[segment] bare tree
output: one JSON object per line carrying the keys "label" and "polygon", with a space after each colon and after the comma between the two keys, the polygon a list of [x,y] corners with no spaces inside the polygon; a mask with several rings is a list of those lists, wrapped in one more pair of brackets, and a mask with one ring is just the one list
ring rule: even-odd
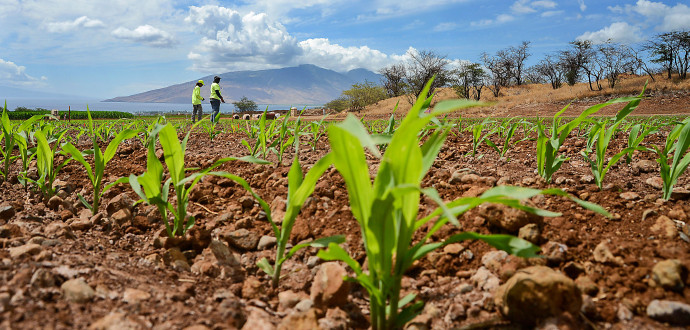
{"label": "bare tree", "polygon": [[389,97],[395,97],[403,95],[405,92],[405,87],[406,69],[404,63],[398,63],[382,69],[378,72],[382,75],[382,84],[386,92]]}
{"label": "bare tree", "polygon": [[495,97],[498,97],[502,88],[508,86],[511,76],[512,62],[509,61],[505,55],[504,51],[500,51],[494,56],[490,56],[486,53],[482,53],[482,62],[489,72],[489,77],[487,86]]}
{"label": "bare tree", "polygon": [[516,47],[512,46],[507,50],[509,60],[512,63],[511,68],[511,74],[515,81],[518,86],[523,83],[523,72],[525,62],[527,58],[532,54],[528,53],[530,41],[523,41],[521,45]]}
{"label": "bare tree", "polygon": [[430,88],[429,93],[433,93],[436,88],[445,86],[448,80],[448,71],[446,68],[448,64],[446,56],[442,56],[432,51],[423,50],[416,53],[410,53],[411,58],[406,67],[405,91],[411,104],[415,101],[417,97],[422,91],[429,80],[434,77],[435,78]]}
{"label": "bare tree", "polygon": [[465,63],[458,68],[450,72],[450,79],[451,86],[459,97],[464,98],[478,100],[481,98],[481,92],[485,85],[487,76],[486,73],[479,63]]}
{"label": "bare tree", "polygon": [[652,57],[651,61],[662,65],[663,69],[667,72],[667,78],[671,80],[673,71],[678,73],[681,79],[685,79],[690,68],[690,31],[674,31],[672,32],[664,33],[657,35],[654,39],[649,41],[645,46],[646,50],[650,51]]}
{"label": "bare tree", "polygon": [[568,85],[572,86],[579,81],[583,71],[586,71],[585,66],[589,64],[595,55],[590,41],[586,40],[575,40],[577,41],[570,42],[571,48],[560,52],[560,61],[563,63],[565,71],[565,80]]}
{"label": "bare tree", "polygon": [[614,88],[618,81],[622,73],[629,72],[636,64],[635,59],[631,56],[630,47],[625,45],[608,42],[597,47],[598,55],[595,60],[600,68],[602,70],[610,88]]}
{"label": "bare tree", "polygon": [[535,67],[535,71],[539,73],[549,81],[553,89],[557,89],[561,87],[563,82],[566,70],[564,70],[565,66],[564,63],[554,56],[549,55],[542,59]]}

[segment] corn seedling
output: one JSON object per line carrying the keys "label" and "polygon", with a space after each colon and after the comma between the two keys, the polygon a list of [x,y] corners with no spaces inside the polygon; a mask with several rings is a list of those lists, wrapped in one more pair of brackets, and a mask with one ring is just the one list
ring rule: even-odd
{"label": "corn seedling", "polygon": [[[38,130],[34,133],[37,143],[37,164],[38,180],[33,180],[27,177],[27,180],[33,182],[40,190],[46,200],[56,194],[52,183],[56,180],[57,173],[71,160],[68,159],[56,167],[54,165],[54,156],[56,152],[50,145],[43,131]],[[62,138],[59,138],[53,142],[56,147],[60,144]]]}
{"label": "corn seedling", "polygon": [[[656,146],[649,150],[657,153],[658,157],[657,161],[660,165],[660,173],[663,183],[663,197],[666,201],[670,199],[674,186],[678,179],[685,171],[690,163],[690,153],[686,154],[686,152],[690,146],[690,118],[687,118],[673,128],[667,137],[665,147],[660,149]],[[673,154],[671,165],[667,164],[671,154]]]}
{"label": "corn seedling", "polygon": [[[357,119],[351,115],[341,123],[330,127],[328,131],[335,166],[345,180],[352,212],[360,225],[368,262],[368,272],[364,272],[360,264],[349,256],[345,250],[335,243],[330,243],[328,249],[319,251],[318,256],[326,260],[339,260],[345,262],[356,274],[354,279],[369,293],[371,322],[372,329],[399,329],[421,311],[424,302],[413,302],[415,294],[400,297],[402,277],[413,263],[430,252],[447,244],[469,239],[483,240],[496,247],[520,256],[534,256],[539,248],[526,241],[509,235],[482,235],[474,233],[455,234],[441,243],[427,243],[430,237],[448,221],[459,226],[457,216],[485,202],[501,203],[542,215],[557,215],[551,212],[532,208],[520,204],[518,199],[528,198],[542,192],[530,189],[511,187],[498,187],[486,192],[480,197],[462,198],[447,204],[442,201],[434,188],[421,188],[421,182],[435,160],[449,131],[449,126],[434,130],[422,145],[417,136],[419,131],[430,122],[432,117],[461,108],[480,105],[475,101],[457,100],[438,103],[430,114],[426,115],[423,110],[428,109],[432,98],[425,98],[429,88],[429,83],[426,87],[393,136],[381,160],[378,172],[372,185],[364,151],[365,146],[375,157],[381,157],[374,141]],[[417,219],[421,194],[426,195],[439,205],[438,209],[425,218]],[[433,219],[437,220],[423,239],[413,244],[414,234]],[[566,194],[558,189],[542,193]]]}
{"label": "corn seedling", "polygon": [[[137,135],[137,131],[129,129],[122,130],[111,140],[104,153],[100,148],[98,142],[98,135],[94,128],[93,121],[87,106],[89,129],[89,137],[91,138],[93,148],[85,151],[81,153],[72,143],[66,143],[61,149],[71,156],[71,158],[81,164],[85,169],[93,188],[92,203],[90,203],[82,196],[77,194],[82,203],[94,214],[98,213],[101,196],[116,183],[112,183],[103,187],[102,184],[107,164],[114,156],[120,143]],[[84,156],[93,155],[93,168],[89,163]]]}
{"label": "corn seedling", "polygon": [[[472,147],[471,156],[475,158],[479,146],[483,141],[488,141],[488,136],[492,135],[494,132],[493,130],[489,131],[482,135],[482,131],[492,122],[488,118],[480,123],[472,126],[472,137],[473,135],[472,143]],[[484,155],[482,155],[478,158],[480,158]]]}

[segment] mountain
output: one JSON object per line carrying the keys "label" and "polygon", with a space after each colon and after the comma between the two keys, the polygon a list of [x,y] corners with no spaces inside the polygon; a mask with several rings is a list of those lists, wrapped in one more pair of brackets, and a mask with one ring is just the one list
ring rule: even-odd
{"label": "mountain", "polygon": [[[342,73],[318,67],[314,65],[302,65],[295,67],[254,71],[239,71],[220,74],[221,80],[221,93],[228,104],[245,96],[259,104],[283,104],[287,105],[322,104],[332,100],[340,96],[342,91],[349,89],[352,84],[364,82],[366,80],[378,83],[380,79],[379,74],[363,69],[357,69]],[[170,103],[191,103],[191,93],[197,80],[187,82],[128,96],[123,96],[105,100],[107,102],[147,102]],[[200,94],[208,100],[210,93],[210,86],[213,80],[213,75],[200,77],[205,83]]]}

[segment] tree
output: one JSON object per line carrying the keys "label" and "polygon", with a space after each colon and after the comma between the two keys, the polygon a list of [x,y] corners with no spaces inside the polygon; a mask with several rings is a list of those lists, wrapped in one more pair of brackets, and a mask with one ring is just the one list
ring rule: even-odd
{"label": "tree", "polygon": [[429,90],[430,95],[439,87],[445,86],[448,80],[448,75],[449,71],[446,68],[448,61],[445,56],[442,56],[432,51],[422,51],[409,53],[411,58],[406,67],[405,94],[408,95],[408,100],[412,105],[417,97],[422,91],[429,80],[433,77],[435,78]]}
{"label": "tree", "polygon": [[324,105],[324,108],[335,110],[335,111],[340,112],[348,108],[348,101],[346,97],[345,96],[341,96],[336,99],[329,102]]}
{"label": "tree", "polygon": [[543,59],[535,66],[534,70],[549,81],[553,89],[559,89],[562,85],[566,70],[564,70],[565,66],[564,63],[557,58],[553,56],[548,55]]}
{"label": "tree", "polygon": [[512,46],[507,50],[507,54],[508,60],[512,63],[511,68],[511,74],[515,81],[518,86],[523,83],[523,72],[524,64],[527,58],[532,54],[528,53],[530,41],[523,41],[521,45],[516,47]]}
{"label": "tree", "polygon": [[649,41],[644,47],[650,52],[653,57],[650,61],[661,64],[663,68],[667,73],[668,79],[671,79],[673,71],[678,72],[680,79],[685,79],[690,68],[690,31],[672,31],[674,32],[663,33],[656,36],[654,40]]}
{"label": "tree", "polygon": [[610,88],[614,88],[620,78],[620,74],[636,70],[636,61],[631,55],[630,48],[623,44],[618,44],[610,42],[607,42],[597,47],[597,52],[600,54],[595,59],[598,63],[598,65],[603,72]]}
{"label": "tree", "polygon": [[404,63],[398,63],[382,69],[378,72],[382,75],[382,84],[384,89],[389,97],[395,97],[404,95],[406,86],[405,80],[406,78],[406,69]]}
{"label": "tree", "polygon": [[479,63],[464,63],[458,68],[450,72],[450,76],[451,86],[459,97],[464,98],[478,100],[481,98],[481,92],[486,83],[487,74]]}
{"label": "tree", "polygon": [[358,84],[353,84],[351,89],[342,92],[341,97],[333,101],[329,102],[329,104],[335,107],[341,107],[343,100],[346,104],[346,106],[351,111],[360,111],[370,104],[373,104],[388,97],[383,87],[375,84],[373,82],[365,81],[364,83]]}
{"label": "tree", "polygon": [[257,111],[258,107],[256,103],[245,96],[243,96],[240,100],[232,103],[235,107],[235,108],[238,112],[242,112]]}
{"label": "tree", "polygon": [[482,62],[489,72],[488,79],[488,87],[492,92],[495,97],[499,97],[501,88],[508,86],[511,76],[512,64],[505,55],[505,51],[500,51],[494,56],[490,56],[486,53],[482,53]]}
{"label": "tree", "polygon": [[565,72],[565,80],[568,85],[572,86],[580,80],[581,73],[584,69],[585,65],[589,64],[594,56],[594,51],[592,48],[591,42],[587,40],[577,40],[569,43],[573,48],[560,52],[560,61],[563,63]]}

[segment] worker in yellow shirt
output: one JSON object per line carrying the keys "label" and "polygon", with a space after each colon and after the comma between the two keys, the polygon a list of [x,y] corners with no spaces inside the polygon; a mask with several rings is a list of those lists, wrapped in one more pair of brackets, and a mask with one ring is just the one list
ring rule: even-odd
{"label": "worker in yellow shirt", "polygon": [[219,80],[220,82],[221,78],[219,76],[215,76],[211,88],[210,97],[210,101],[212,109],[211,122],[216,123],[219,118],[220,106],[221,100],[224,104],[225,102],[220,92]]}
{"label": "worker in yellow shirt", "polygon": [[195,116],[199,115],[196,120],[201,120],[202,116],[202,107],[201,103],[204,99],[201,95],[200,89],[204,84],[203,80],[199,80],[193,89],[192,100],[193,107],[192,122],[193,124],[195,121]]}

